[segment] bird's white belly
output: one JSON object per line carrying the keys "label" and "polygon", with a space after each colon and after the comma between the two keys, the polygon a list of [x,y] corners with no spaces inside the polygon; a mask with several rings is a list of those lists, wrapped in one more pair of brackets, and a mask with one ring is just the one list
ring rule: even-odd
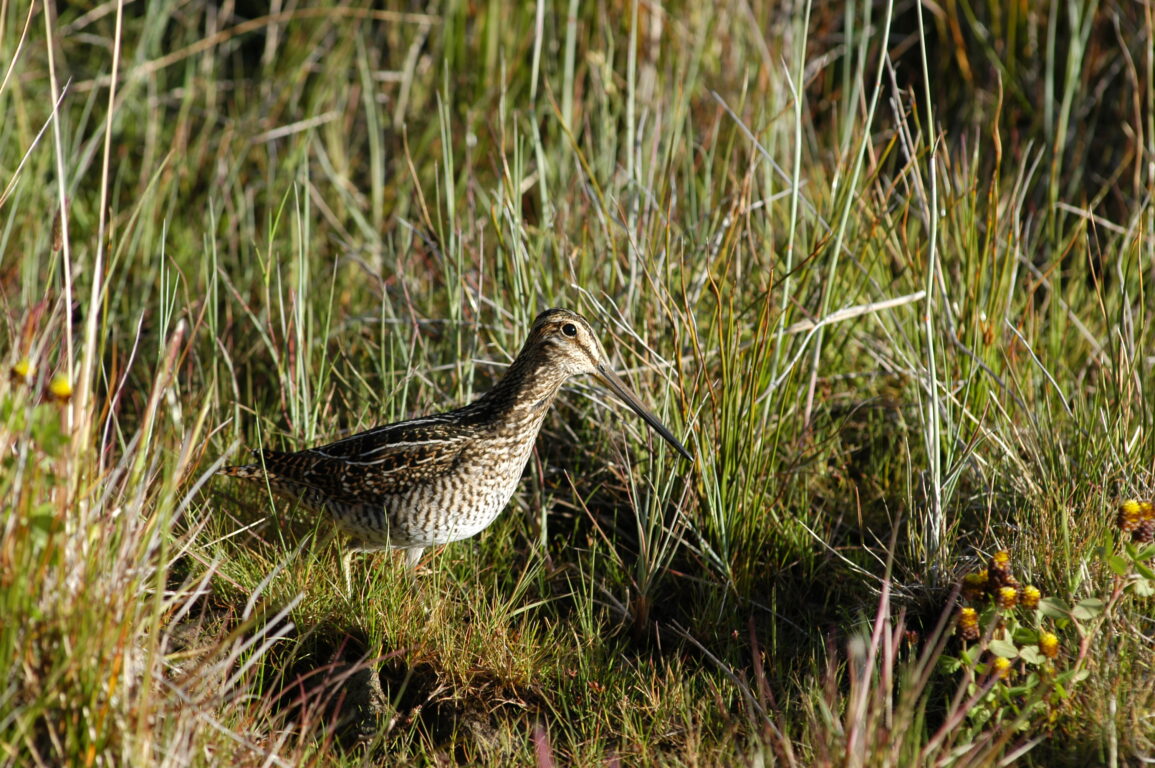
{"label": "bird's white belly", "polygon": [[431,538],[428,530],[421,530],[421,526],[412,526],[417,529],[409,532],[410,539],[419,539],[423,536],[432,539],[428,544],[443,544],[471,537],[488,527],[507,506],[520,481],[521,470],[514,475],[479,491],[470,501],[465,503],[448,501],[446,507],[455,507],[451,513],[444,515],[444,522],[434,528]]}

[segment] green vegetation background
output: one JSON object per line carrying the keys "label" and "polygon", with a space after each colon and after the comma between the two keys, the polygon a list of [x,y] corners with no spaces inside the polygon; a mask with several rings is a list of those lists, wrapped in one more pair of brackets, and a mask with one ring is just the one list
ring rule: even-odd
{"label": "green vegetation background", "polygon": [[[0,765],[722,764],[849,765],[1126,764],[1155,755],[1155,631],[1146,552],[1119,544],[1114,513],[1121,499],[1153,495],[1153,302],[1148,289],[1155,274],[1155,11],[1133,2],[568,2],[322,3],[0,3],[0,353],[13,372],[1,386]],[[512,507],[481,536],[429,554],[415,586],[388,553],[354,558],[351,595],[340,580],[341,545],[324,520],[211,474],[255,446],[295,448],[352,430],[458,405],[488,388],[515,354],[534,314],[558,304],[589,316],[632,385],[697,455],[690,467],[588,381],[574,381],[550,417]],[[987,635],[970,645],[953,635],[957,583],[1006,548],[1018,579],[1047,595],[1046,609],[1002,609],[977,597]],[[1061,640],[1056,660],[1038,654],[1044,630]],[[1011,662],[1007,678],[992,678],[995,655]]]}

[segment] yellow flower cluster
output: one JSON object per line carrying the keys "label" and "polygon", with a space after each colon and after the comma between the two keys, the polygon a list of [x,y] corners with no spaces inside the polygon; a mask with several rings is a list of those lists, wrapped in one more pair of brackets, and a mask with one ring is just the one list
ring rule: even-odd
{"label": "yellow flower cluster", "polygon": [[996,593],[996,601],[1000,608],[1008,611],[1013,609],[1018,603],[1018,591],[1013,587],[1005,586],[999,588]]}
{"label": "yellow flower cluster", "polygon": [[1011,557],[1008,550],[1000,550],[991,556],[988,566],[988,590],[997,596],[998,589],[1005,587],[1019,588],[1020,584],[1011,571]]}
{"label": "yellow flower cluster", "polygon": [[1032,610],[1038,607],[1041,597],[1041,592],[1035,586],[1028,585],[1022,589],[1019,601],[1021,605],[1025,608]]}
{"label": "yellow flower cluster", "polygon": [[980,634],[978,613],[973,607],[964,607],[960,609],[957,626],[957,631],[961,639],[974,642],[979,639]]}
{"label": "yellow flower cluster", "polygon": [[30,361],[26,358],[22,358],[10,368],[10,375],[13,380],[24,383],[30,383],[34,372],[34,369]]}
{"label": "yellow flower cluster", "polygon": [[1056,658],[1059,651],[1059,641],[1057,636],[1050,632],[1043,632],[1039,634],[1038,643],[1039,648],[1043,655],[1050,659]]}
{"label": "yellow flower cluster", "polygon": [[50,382],[48,388],[48,393],[51,399],[61,402],[67,402],[71,397],[73,392],[71,384],[65,376],[57,374]]}
{"label": "yellow flower cluster", "polygon": [[[980,616],[979,609],[984,605],[994,604],[1000,612],[1007,613],[1018,607],[1033,611],[1039,607],[1042,596],[1041,590],[1032,585],[1022,585],[1012,574],[1012,557],[1008,550],[1000,550],[990,557],[985,568],[966,574],[961,583],[961,595],[964,601],[971,604],[960,608],[957,616],[955,632],[960,639],[967,642],[976,642],[981,638]],[[1039,640],[1041,653],[1053,659],[1058,650],[1058,638],[1050,633],[1042,633]],[[1006,672],[1000,672],[998,677],[1006,677]],[[1005,619],[999,619],[1000,627]]]}
{"label": "yellow flower cluster", "polygon": [[[960,607],[956,618],[955,633],[960,640],[969,643],[979,642],[982,637],[981,610],[986,607],[993,607],[992,626],[988,628],[996,636],[1007,635],[1010,626],[1020,627],[1019,619],[1010,613],[1018,606],[1032,612],[1039,608],[1042,598],[1041,590],[1032,585],[1022,585],[1012,574],[1012,557],[1008,550],[1000,550],[990,557],[984,568],[967,574],[963,577],[960,589],[963,600],[971,604]],[[986,650],[984,654],[987,673],[997,679],[1007,679],[1014,673],[1014,662]],[[1036,636],[1038,652],[1048,659],[1056,659],[1060,650],[1058,635],[1040,628]],[[1042,619],[1036,614],[1035,621]],[[1135,509],[1142,509],[1136,504]]]}
{"label": "yellow flower cluster", "polygon": [[1029,609],[1037,608],[1042,593],[1035,587],[1030,585],[1024,587],[1014,576],[1011,569],[1012,561],[1009,551],[1001,549],[991,557],[986,568],[964,575],[961,587],[961,594],[964,599],[975,604],[986,598],[991,598],[1004,610],[1010,610],[1020,604]]}
{"label": "yellow flower cluster", "polygon": [[1135,499],[1129,499],[1121,503],[1117,518],[1117,525],[1123,533],[1131,535],[1133,541],[1140,543],[1150,543],[1155,540],[1155,505],[1150,501],[1139,501]]}
{"label": "yellow flower cluster", "polygon": [[990,665],[990,673],[1000,679],[1009,677],[1012,669],[1012,664],[1009,659],[1002,657],[995,657]]}
{"label": "yellow flower cluster", "polygon": [[[62,403],[68,402],[73,394],[72,384],[67,376],[63,374],[57,374],[49,381],[45,394],[47,399]],[[33,384],[36,373],[36,368],[29,358],[25,357],[19,360],[10,367],[9,372],[10,379],[14,382],[29,385]]]}
{"label": "yellow flower cluster", "polygon": [[969,601],[974,602],[980,601],[986,592],[989,581],[989,574],[987,568],[976,572],[972,572],[965,575],[963,580],[961,592],[963,598]]}

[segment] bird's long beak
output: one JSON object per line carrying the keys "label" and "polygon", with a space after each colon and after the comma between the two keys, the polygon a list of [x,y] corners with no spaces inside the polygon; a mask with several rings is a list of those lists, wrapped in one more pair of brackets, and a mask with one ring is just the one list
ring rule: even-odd
{"label": "bird's long beak", "polygon": [[654,415],[641,404],[639,400],[617,375],[604,364],[598,364],[597,369],[598,375],[617,396],[643,419],[654,430],[683,456],[687,459],[692,460],[692,455]]}

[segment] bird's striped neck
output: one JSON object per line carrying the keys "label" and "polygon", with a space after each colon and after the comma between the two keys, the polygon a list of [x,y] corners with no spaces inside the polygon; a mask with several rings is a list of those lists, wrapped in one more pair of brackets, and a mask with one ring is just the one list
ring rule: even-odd
{"label": "bird's striped neck", "polygon": [[567,373],[538,349],[523,350],[494,388],[473,404],[487,411],[519,420],[529,417],[542,418],[567,377]]}

